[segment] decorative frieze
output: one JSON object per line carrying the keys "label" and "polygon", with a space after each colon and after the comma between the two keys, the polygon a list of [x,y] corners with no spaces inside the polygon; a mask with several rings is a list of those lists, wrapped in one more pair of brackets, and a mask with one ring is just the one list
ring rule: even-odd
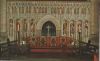
{"label": "decorative frieze", "polygon": [[76,15],[81,14],[82,15],[87,14],[88,15],[89,10],[88,12],[89,4],[86,3],[86,4],[87,5],[83,4],[78,3],[80,4],[76,3],[66,3],[62,4],[61,2],[51,2],[53,3],[49,2],[51,3],[47,2],[48,3],[42,2],[27,2],[29,3],[25,2],[8,2],[7,4],[8,10],[7,8],[7,13],[17,14],[17,13],[25,15],[26,14],[45,14],[43,13],[48,14],[48,10],[50,13],[51,14],[56,14],[60,15],[63,14],[61,15],[68,14],[68,15],[71,14]]}

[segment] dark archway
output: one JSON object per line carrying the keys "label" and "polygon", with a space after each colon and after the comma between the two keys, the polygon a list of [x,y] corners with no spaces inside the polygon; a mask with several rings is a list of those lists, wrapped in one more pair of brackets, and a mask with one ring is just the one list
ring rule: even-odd
{"label": "dark archway", "polygon": [[47,21],[47,22],[43,24],[42,29],[41,35],[44,36],[56,36],[56,28],[54,24],[50,21]]}

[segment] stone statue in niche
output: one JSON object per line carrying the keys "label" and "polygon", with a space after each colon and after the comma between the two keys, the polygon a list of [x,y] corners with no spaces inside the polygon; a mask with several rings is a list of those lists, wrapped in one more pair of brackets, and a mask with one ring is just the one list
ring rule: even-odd
{"label": "stone statue in niche", "polygon": [[16,31],[20,31],[20,24],[19,19],[17,19],[16,24]]}
{"label": "stone statue in niche", "polygon": [[35,25],[34,20],[33,18],[30,22],[30,28],[32,35],[33,36],[34,36],[35,30]]}
{"label": "stone statue in niche", "polygon": [[16,21],[16,38],[18,41],[19,44],[20,42],[20,22],[18,18]]}
{"label": "stone statue in niche", "polygon": [[62,40],[61,43],[61,47],[64,48],[65,46],[65,38],[60,39]]}
{"label": "stone statue in niche", "polygon": [[25,18],[23,21],[23,31],[27,32],[27,22]]}
{"label": "stone statue in niche", "polygon": [[88,41],[88,21],[86,20],[84,25],[85,27],[85,41]]}
{"label": "stone statue in niche", "polygon": [[46,47],[46,42],[45,38],[42,38],[40,42],[40,46],[42,47]]}
{"label": "stone statue in niche", "polygon": [[82,21],[78,21],[77,27],[78,33],[78,39],[81,40],[82,38]]}
{"label": "stone statue in niche", "polygon": [[85,32],[86,36],[88,36],[88,21],[85,21],[85,30],[86,34]]}
{"label": "stone statue in niche", "polygon": [[32,43],[34,47],[36,45],[36,41],[35,38],[32,38]]}
{"label": "stone statue in niche", "polygon": [[11,18],[9,21],[9,35],[12,36],[13,36],[13,20]]}
{"label": "stone statue in niche", "polygon": [[56,42],[55,38],[52,38],[51,45],[51,47],[56,47]]}
{"label": "stone statue in niche", "polygon": [[23,21],[23,35],[26,39],[27,35],[27,22],[25,18]]}
{"label": "stone statue in niche", "polygon": [[78,24],[78,32],[82,32],[82,25],[80,21]]}
{"label": "stone statue in niche", "polygon": [[63,35],[67,35],[67,21],[66,19],[63,25]]}
{"label": "stone statue in niche", "polygon": [[74,29],[75,25],[74,27],[74,22],[73,20],[71,24],[70,22],[70,35],[73,39],[74,37],[75,27]]}

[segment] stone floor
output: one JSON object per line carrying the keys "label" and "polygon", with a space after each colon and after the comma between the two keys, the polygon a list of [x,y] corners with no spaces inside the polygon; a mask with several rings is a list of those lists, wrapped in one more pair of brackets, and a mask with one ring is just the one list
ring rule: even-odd
{"label": "stone floor", "polygon": [[11,55],[3,57],[0,58],[2,60],[7,60],[20,61],[92,61],[93,57],[92,59],[92,56],[84,55],[72,55],[60,54],[52,53],[54,54],[48,53],[43,54],[45,53],[38,54],[40,53],[32,53],[34,54],[26,55],[12,55],[11,57]]}

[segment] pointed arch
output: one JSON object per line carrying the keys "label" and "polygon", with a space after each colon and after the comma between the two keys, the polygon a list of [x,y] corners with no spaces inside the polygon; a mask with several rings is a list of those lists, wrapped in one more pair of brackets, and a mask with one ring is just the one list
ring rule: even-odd
{"label": "pointed arch", "polygon": [[46,21],[48,22],[44,23],[42,28],[41,35],[44,36],[56,36],[56,28],[54,24],[50,21]]}
{"label": "pointed arch", "polygon": [[50,15],[47,15],[45,16],[38,21],[36,27],[36,33],[35,31],[36,34],[34,35],[41,35],[41,32],[43,24],[47,22],[48,21],[50,21],[55,25],[56,29],[56,33],[57,31],[56,35],[59,35],[60,31],[60,21],[54,17]]}

